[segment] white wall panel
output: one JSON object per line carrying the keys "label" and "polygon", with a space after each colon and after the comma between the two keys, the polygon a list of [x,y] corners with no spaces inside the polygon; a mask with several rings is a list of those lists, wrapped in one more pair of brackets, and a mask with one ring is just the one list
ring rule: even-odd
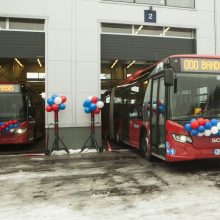
{"label": "white wall panel", "polygon": [[71,48],[72,36],[71,30],[57,30],[51,29],[53,30],[48,30],[48,60],[71,60]]}

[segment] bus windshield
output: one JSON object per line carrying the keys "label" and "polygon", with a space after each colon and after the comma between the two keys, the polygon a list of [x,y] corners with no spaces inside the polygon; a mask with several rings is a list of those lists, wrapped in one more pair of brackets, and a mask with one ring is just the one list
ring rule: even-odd
{"label": "bus windshield", "polygon": [[196,116],[209,117],[220,117],[220,75],[209,73],[204,74],[204,73],[198,74],[200,73],[176,73],[174,81],[174,86],[170,87],[170,99],[169,114],[170,118],[175,119],[189,119]]}
{"label": "bus windshield", "polygon": [[25,104],[25,96],[24,94],[16,93],[0,93],[0,122],[5,121],[17,119],[18,120],[25,120],[27,115],[27,108]]}

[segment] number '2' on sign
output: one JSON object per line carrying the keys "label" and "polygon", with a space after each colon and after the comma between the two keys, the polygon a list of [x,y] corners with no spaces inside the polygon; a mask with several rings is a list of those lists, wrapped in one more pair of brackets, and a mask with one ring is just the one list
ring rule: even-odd
{"label": "number '2' on sign", "polygon": [[144,13],[144,21],[147,22],[156,23],[156,11],[150,10],[145,10]]}

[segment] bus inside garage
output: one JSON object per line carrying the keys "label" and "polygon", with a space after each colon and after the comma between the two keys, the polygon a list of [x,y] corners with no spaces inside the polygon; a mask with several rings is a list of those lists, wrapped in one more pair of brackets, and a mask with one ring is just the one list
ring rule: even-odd
{"label": "bus inside garage", "polygon": [[0,23],[1,28],[0,33],[0,46],[1,50],[0,57],[0,131],[0,154],[34,153],[45,152],[45,115],[44,108],[45,86],[45,43],[44,20],[40,19],[6,18],[1,18]]}

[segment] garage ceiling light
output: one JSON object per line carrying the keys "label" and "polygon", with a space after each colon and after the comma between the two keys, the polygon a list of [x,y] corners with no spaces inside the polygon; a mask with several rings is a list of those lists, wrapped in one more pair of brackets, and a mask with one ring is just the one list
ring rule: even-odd
{"label": "garage ceiling light", "polygon": [[40,67],[42,67],[42,65],[40,59],[37,59],[37,61]]}
{"label": "garage ceiling light", "polygon": [[111,68],[115,68],[114,67],[118,61],[119,60],[114,60],[116,61],[112,64]]}
{"label": "garage ceiling light", "polygon": [[134,60],[126,67],[127,69],[131,67],[130,66],[134,64],[136,61]]}
{"label": "garage ceiling light", "polygon": [[24,66],[16,57],[15,60],[19,65],[19,66],[24,67]]}

